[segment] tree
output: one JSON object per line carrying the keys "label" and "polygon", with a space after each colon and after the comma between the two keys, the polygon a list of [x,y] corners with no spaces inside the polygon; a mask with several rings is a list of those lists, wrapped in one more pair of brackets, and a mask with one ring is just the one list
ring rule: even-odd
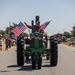
{"label": "tree", "polygon": [[13,23],[11,23],[13,24],[8,27],[6,27],[5,32],[8,34],[10,34],[12,30],[16,27],[17,24]]}
{"label": "tree", "polygon": [[75,26],[73,26],[73,30],[71,32],[71,36],[74,37],[75,37]]}
{"label": "tree", "polygon": [[63,36],[66,36],[64,37],[69,38],[71,36],[70,33],[65,31],[63,34]]}
{"label": "tree", "polygon": [[0,34],[2,34],[2,35],[6,33],[4,32],[6,31],[0,30]]}
{"label": "tree", "polygon": [[62,37],[62,33],[59,33],[55,34],[57,38],[61,38]]}

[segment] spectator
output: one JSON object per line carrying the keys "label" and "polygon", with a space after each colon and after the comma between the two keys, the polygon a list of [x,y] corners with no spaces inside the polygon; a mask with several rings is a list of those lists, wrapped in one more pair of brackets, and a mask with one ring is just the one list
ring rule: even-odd
{"label": "spectator", "polygon": [[8,39],[9,43],[9,48],[11,48],[11,42],[12,44],[11,38]]}
{"label": "spectator", "polygon": [[2,50],[2,38],[0,38],[0,50]]}
{"label": "spectator", "polygon": [[9,42],[8,38],[6,38],[5,41],[6,46],[6,50],[8,50]]}

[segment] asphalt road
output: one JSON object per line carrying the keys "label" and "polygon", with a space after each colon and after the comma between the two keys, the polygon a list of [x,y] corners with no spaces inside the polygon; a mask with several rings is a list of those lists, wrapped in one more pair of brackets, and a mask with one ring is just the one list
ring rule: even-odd
{"label": "asphalt road", "polygon": [[16,48],[12,48],[7,51],[0,51],[0,75],[75,75],[75,48],[66,46],[64,45],[59,45],[58,50],[58,65],[55,67],[51,67],[49,61],[45,60],[45,58],[43,58],[42,68],[39,70],[38,69],[34,70],[32,68],[30,63],[28,64],[25,63],[23,67],[18,67],[16,63],[16,50],[15,52]]}

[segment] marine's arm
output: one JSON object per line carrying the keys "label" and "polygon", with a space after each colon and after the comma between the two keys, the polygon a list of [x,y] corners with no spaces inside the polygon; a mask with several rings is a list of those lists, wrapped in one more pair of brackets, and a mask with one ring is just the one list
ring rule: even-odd
{"label": "marine's arm", "polygon": [[32,29],[32,26],[28,25],[27,24],[25,21],[24,23],[28,28]]}

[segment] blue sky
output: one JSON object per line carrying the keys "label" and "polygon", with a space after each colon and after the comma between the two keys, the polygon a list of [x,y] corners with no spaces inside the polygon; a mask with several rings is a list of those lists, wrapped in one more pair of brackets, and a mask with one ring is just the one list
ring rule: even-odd
{"label": "blue sky", "polygon": [[[35,16],[38,15],[40,16],[40,23],[42,24],[47,21],[52,20],[52,21],[47,27],[45,30],[46,33],[47,31],[48,35],[50,35],[55,34],[59,32],[59,33],[63,33],[63,31],[68,31],[72,30],[73,25],[74,27],[75,19],[75,0],[0,0],[0,30],[5,30],[6,27],[9,26],[9,22],[13,23],[14,22],[18,24],[21,20],[23,23],[25,22],[30,25],[31,24],[31,20],[35,20]],[[28,32],[27,29],[26,32]]]}

